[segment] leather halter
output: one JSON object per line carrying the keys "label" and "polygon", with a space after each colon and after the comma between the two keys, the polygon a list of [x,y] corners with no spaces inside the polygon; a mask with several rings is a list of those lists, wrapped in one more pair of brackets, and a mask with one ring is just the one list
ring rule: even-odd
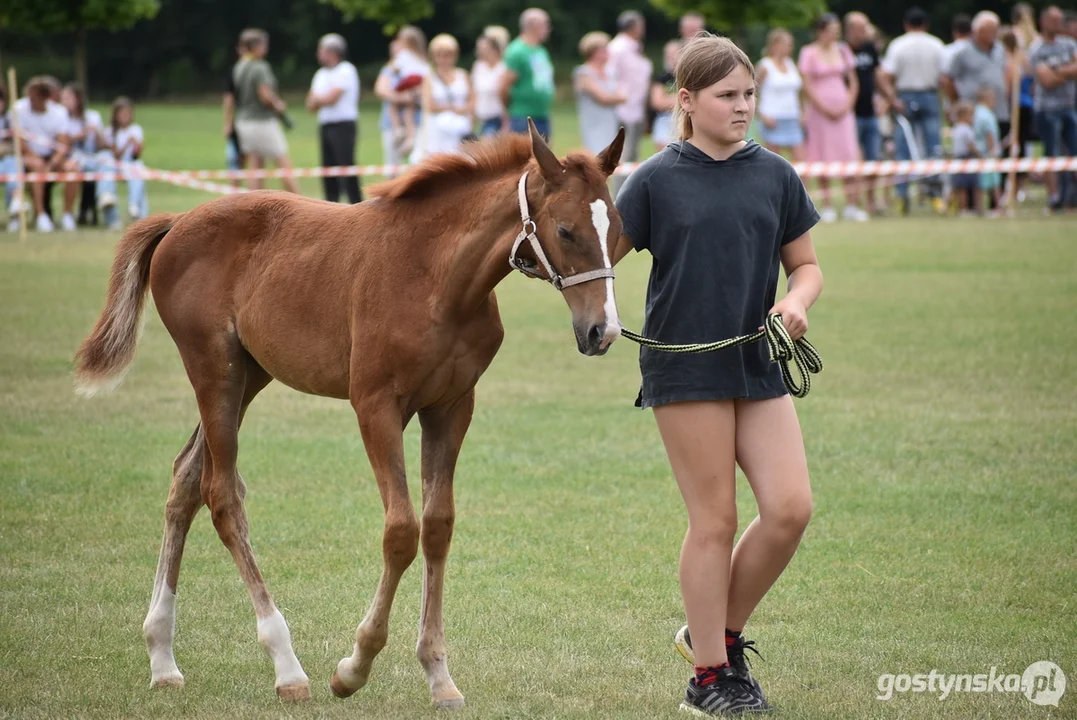
{"label": "leather halter", "polygon": [[[558,290],[596,280],[616,277],[612,267],[601,268],[563,277],[555,270],[545,253],[536,235],[537,227],[529,215],[526,193],[526,182],[527,172],[525,171],[518,184],[518,195],[523,228],[515,239],[509,258],[510,266],[529,276],[548,281]],[[538,261],[546,271],[546,277],[527,266],[516,256],[524,240],[528,241]],[[599,242],[605,243],[607,238],[599,238]]]}

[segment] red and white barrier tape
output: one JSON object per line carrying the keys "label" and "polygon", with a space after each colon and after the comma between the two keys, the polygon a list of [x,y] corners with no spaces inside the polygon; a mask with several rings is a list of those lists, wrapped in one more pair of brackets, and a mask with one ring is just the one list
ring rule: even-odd
{"label": "red and white barrier tape", "polygon": [[[299,168],[287,169],[166,171],[130,166],[121,171],[89,172],[44,172],[0,174],[0,182],[21,181],[71,182],[110,179],[122,180],[131,177],[175,183],[182,182],[192,187],[199,187],[194,181],[216,180],[269,179],[287,177],[305,178],[351,176],[385,176],[404,172],[413,166],[401,165],[365,165],[359,166]],[[794,163],[794,169],[803,177],[854,177],[908,175],[931,175],[949,173],[1009,172],[1014,167],[1018,173],[1077,170],[1077,157],[1049,158],[894,161]],[[618,167],[616,174],[629,174],[640,164],[627,162]],[[235,192],[234,188],[217,185],[212,192]]]}

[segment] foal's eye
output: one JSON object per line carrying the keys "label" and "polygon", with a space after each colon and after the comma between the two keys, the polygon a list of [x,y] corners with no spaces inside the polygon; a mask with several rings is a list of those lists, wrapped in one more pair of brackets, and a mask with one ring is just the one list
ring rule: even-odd
{"label": "foal's eye", "polygon": [[562,226],[557,226],[558,234],[561,239],[570,242],[576,242],[576,240],[572,233],[566,228]]}

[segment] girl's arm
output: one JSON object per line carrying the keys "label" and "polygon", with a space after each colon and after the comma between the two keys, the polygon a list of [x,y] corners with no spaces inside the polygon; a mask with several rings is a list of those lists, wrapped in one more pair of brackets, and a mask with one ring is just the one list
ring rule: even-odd
{"label": "girl's arm", "polygon": [[810,231],[781,247],[780,256],[788,281],[786,295],[769,310],[768,314],[781,313],[783,324],[793,340],[803,337],[808,328],[807,311],[814,303],[822,292],[823,279],[811,238]]}

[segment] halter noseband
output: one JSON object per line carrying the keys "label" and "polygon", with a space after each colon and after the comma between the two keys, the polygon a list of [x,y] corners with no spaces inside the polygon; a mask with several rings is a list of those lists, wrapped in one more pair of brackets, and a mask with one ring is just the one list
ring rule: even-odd
{"label": "halter noseband", "polygon": [[[526,193],[526,182],[527,172],[525,171],[518,184],[518,196],[523,227],[515,239],[509,258],[510,266],[529,276],[548,281],[558,290],[599,279],[614,278],[615,274],[611,267],[597,269],[562,277],[553,267],[546,255],[536,235],[537,227],[529,215]],[[547,273],[546,278],[534,270],[525,266],[517,256],[518,250],[526,239],[529,243],[536,257]],[[607,238],[599,238],[599,242],[605,243]]]}

